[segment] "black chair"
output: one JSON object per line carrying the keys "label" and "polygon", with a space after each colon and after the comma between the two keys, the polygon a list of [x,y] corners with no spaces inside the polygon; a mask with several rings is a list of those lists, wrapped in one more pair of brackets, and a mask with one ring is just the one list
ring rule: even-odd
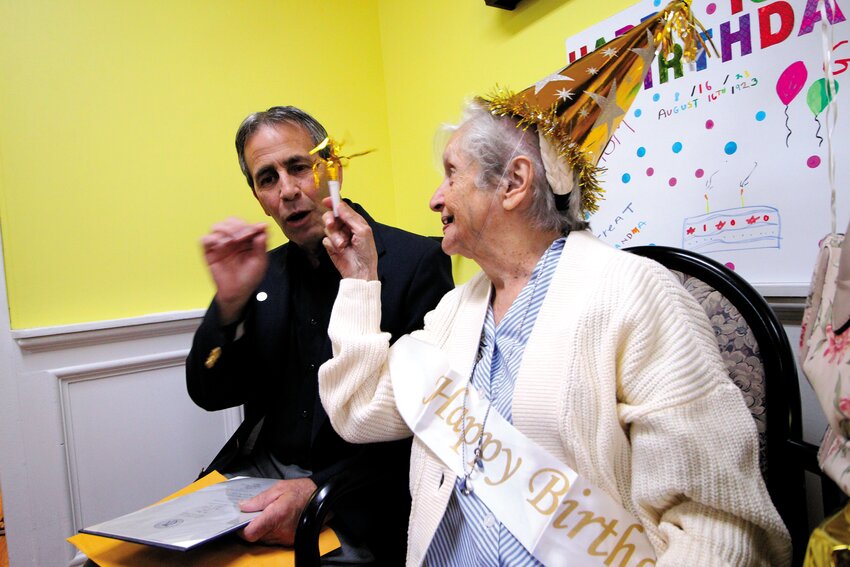
{"label": "black chair", "polygon": [[356,478],[343,473],[330,479],[315,491],[308,502],[299,519],[296,530],[294,546],[295,556],[295,567],[320,567],[319,536],[326,523],[332,516],[332,512],[336,503],[350,493],[361,490],[368,490],[372,488],[364,477]]}
{"label": "black chair", "polygon": [[714,260],[687,250],[662,246],[642,246],[624,249],[629,252],[653,259],[671,270],[705,310],[714,330],[722,356],[732,379],[740,388],[757,424],[760,440],[760,464],[770,496],[791,534],[794,553],[794,565],[801,565],[810,531],[808,520],[805,471],[821,476],[824,511],[828,513],[840,505],[840,491],[819,469],[816,457],[817,447],[802,440],[802,414],[798,378],[794,356],[785,331],[771,308],[760,294],[740,276]]}

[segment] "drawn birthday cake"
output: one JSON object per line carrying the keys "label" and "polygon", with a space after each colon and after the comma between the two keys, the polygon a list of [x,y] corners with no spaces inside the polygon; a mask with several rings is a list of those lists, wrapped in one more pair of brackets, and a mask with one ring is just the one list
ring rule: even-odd
{"label": "drawn birthday cake", "polygon": [[721,210],[683,219],[682,248],[702,253],[736,250],[772,248],[780,248],[781,232],[780,214],[777,208],[766,206],[750,206]]}

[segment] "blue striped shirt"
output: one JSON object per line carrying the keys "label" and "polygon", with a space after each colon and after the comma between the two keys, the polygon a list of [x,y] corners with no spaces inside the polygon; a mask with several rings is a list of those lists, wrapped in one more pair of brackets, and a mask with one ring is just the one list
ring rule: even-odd
{"label": "blue striped shirt", "polygon": [[[479,358],[473,370],[472,384],[483,396],[491,401],[491,411],[496,411],[512,424],[512,401],[514,388],[524,349],[550,284],[566,241],[563,237],[555,240],[535,267],[527,283],[496,327],[492,305],[488,307],[479,350]],[[538,566],[542,565],[526,550],[478,497],[474,491],[467,496],[462,493],[463,478],[459,477],[456,483],[445,514],[428,549],[424,563],[428,567],[485,566]],[[467,447],[467,462],[472,458],[472,447]]]}

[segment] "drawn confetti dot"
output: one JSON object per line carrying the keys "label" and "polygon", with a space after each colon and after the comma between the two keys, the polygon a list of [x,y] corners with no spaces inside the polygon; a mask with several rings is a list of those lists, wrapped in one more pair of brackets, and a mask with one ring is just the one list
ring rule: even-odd
{"label": "drawn confetti dot", "polygon": [[818,167],[821,163],[821,159],[818,155],[814,155],[810,157],[809,157],[806,162],[808,167],[813,169]]}
{"label": "drawn confetti dot", "polygon": [[646,175],[651,177],[652,176],[654,175],[654,168],[650,167],[646,169]]}
{"label": "drawn confetti dot", "polygon": [[628,183],[629,183],[631,179],[631,175],[627,173],[624,173],[622,176],[622,182],[627,184]]}
{"label": "drawn confetti dot", "polygon": [[766,115],[765,111],[760,111],[756,113],[755,117],[757,121],[763,121],[766,117]]}
{"label": "drawn confetti dot", "polygon": [[706,121],[705,125],[706,129],[712,129],[714,126],[715,125],[713,120],[710,119]]}
{"label": "drawn confetti dot", "polygon": [[725,145],[724,150],[724,151],[727,155],[731,155],[736,152],[738,148],[736,143],[734,142],[729,142]]}
{"label": "drawn confetti dot", "polygon": [[661,2],[661,0],[654,0],[653,5],[656,7],[660,6]]}
{"label": "drawn confetti dot", "polygon": [[640,109],[636,109],[634,112],[634,116],[637,118],[639,118],[642,114],[642,110]]}
{"label": "drawn confetti dot", "polygon": [[698,179],[703,177],[704,175],[704,170],[700,168],[695,171],[695,177],[698,178]]}
{"label": "drawn confetti dot", "polygon": [[636,152],[636,154],[637,156],[642,158],[643,157],[646,155],[646,151],[645,147],[639,147]]}
{"label": "drawn confetti dot", "polygon": [[710,15],[714,14],[716,10],[716,4],[712,2],[707,5],[706,10],[706,14]]}
{"label": "drawn confetti dot", "polygon": [[732,262],[726,262],[724,265],[731,270],[735,271],[735,264]]}
{"label": "drawn confetti dot", "polygon": [[681,142],[675,142],[672,147],[672,151],[677,154],[680,153],[683,147]]}
{"label": "drawn confetti dot", "polygon": [[657,93],[656,92],[653,96],[653,100],[654,102],[658,102],[660,99],[660,95]]}
{"label": "drawn confetti dot", "polygon": [[675,187],[677,184],[677,179],[674,177],[669,179],[668,183],[670,187]]}

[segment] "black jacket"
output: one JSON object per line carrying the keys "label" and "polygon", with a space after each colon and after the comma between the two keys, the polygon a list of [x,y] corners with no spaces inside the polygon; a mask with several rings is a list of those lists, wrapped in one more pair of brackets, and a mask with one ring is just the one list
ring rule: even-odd
{"label": "black jacket", "polygon": [[[291,244],[285,244],[269,252],[269,268],[258,290],[274,290],[261,302],[253,293],[241,321],[245,334],[233,341],[234,325],[224,328],[220,325],[217,307],[213,301],[196,333],[186,366],[188,391],[194,402],[205,409],[212,411],[244,404],[246,420],[205,471],[218,470],[223,473],[237,457],[251,450],[267,413],[275,410],[275,399],[268,399],[272,381],[283,379],[284,346],[289,344],[290,324],[289,279],[286,260]],[[317,395],[312,422],[310,477],[318,486],[341,472],[370,477],[380,489],[368,496],[354,497],[336,512],[337,519],[357,537],[364,537],[383,565],[403,565],[410,500],[408,488],[409,440],[359,446],[354,456],[339,457],[338,445],[344,443],[333,430]],[[392,340],[423,326],[423,318],[453,286],[450,260],[441,250],[438,241],[376,223],[359,206],[353,205],[372,227],[378,254],[378,273],[382,286],[382,329],[392,334]],[[205,363],[214,348],[220,348],[220,355],[210,369]],[[325,360],[331,358],[330,339],[324,345]]]}

